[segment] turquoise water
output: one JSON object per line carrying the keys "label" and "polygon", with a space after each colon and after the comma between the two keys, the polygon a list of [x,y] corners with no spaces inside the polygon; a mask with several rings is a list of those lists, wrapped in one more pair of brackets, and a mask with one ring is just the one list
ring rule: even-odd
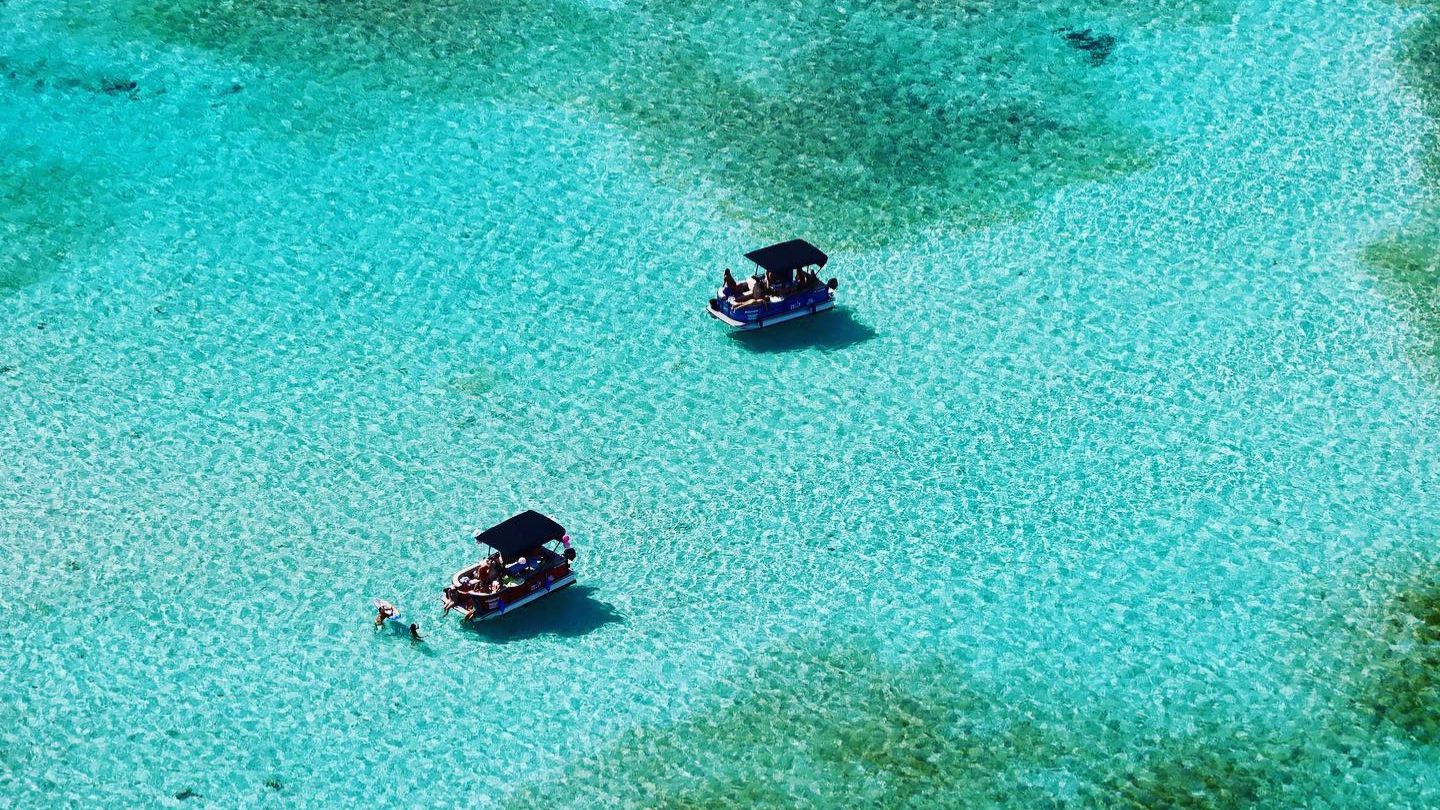
{"label": "turquoise water", "polygon": [[[1394,707],[1439,708],[1440,665],[1409,656],[1410,601],[1437,577],[1440,397],[1410,321],[1379,293],[1358,255],[1412,213],[1427,125],[1395,62],[1408,11],[1382,3],[1255,2],[720,5],[541,2],[164,4],[8,1],[0,5],[0,635],[0,805],[713,806],[1433,806],[1440,802],[1440,751],[1430,728]],[[558,517],[577,540],[581,586],[478,629],[438,619],[439,586],[477,553],[468,533],[532,505]],[[766,239],[809,235],[831,251],[843,307],[771,334],[728,336],[700,310],[723,267]],[[372,596],[394,599],[429,635],[424,646],[370,628]]]}

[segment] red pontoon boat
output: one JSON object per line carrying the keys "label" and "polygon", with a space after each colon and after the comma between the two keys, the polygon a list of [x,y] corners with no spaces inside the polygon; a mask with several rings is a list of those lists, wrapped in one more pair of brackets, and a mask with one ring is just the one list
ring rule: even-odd
{"label": "red pontoon boat", "polygon": [[576,578],[570,567],[576,553],[564,528],[553,520],[533,510],[527,510],[477,535],[475,540],[493,551],[485,559],[456,573],[450,586],[444,589],[444,607],[446,614],[452,609],[463,610],[466,620],[477,619],[483,621],[495,618],[544,596],[574,584]]}

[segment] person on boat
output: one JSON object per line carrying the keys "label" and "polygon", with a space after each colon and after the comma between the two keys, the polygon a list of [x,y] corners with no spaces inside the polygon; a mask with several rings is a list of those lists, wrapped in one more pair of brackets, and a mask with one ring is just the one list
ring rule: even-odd
{"label": "person on boat", "polygon": [[726,267],[724,271],[724,278],[722,290],[722,296],[729,298],[738,298],[743,294],[741,290],[740,286],[733,276],[731,269]]}
{"label": "person on boat", "polygon": [[526,557],[519,557],[511,567],[507,573],[509,576],[522,581],[527,575],[530,569],[530,564]]}
{"label": "person on boat", "polygon": [[417,623],[411,623],[409,627],[409,632],[412,642],[423,642],[424,638],[419,632]]}
{"label": "person on boat", "polygon": [[749,298],[737,302],[734,306],[735,310],[759,305],[765,303],[771,291],[770,287],[763,279],[754,279]]}
{"label": "person on boat", "polygon": [[380,627],[388,619],[396,615],[394,607],[387,602],[378,602],[377,609],[377,616],[374,622],[375,627]]}

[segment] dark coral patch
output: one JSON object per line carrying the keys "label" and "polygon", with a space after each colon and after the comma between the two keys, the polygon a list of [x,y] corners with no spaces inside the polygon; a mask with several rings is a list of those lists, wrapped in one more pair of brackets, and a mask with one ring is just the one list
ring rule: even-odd
{"label": "dark coral patch", "polygon": [[1056,807],[1062,793],[1072,796],[1067,807],[1240,808],[1265,800],[1282,785],[1302,779],[1309,764],[1290,754],[1298,749],[1262,732],[1245,733],[1221,724],[1204,724],[1184,737],[1140,736],[1098,710],[1062,709],[1007,689],[1003,699],[956,667],[938,659],[902,664],[887,664],[852,639],[844,644],[800,643],[763,653],[738,675],[736,691],[702,708],[680,724],[633,730],[607,748],[568,767],[562,777],[519,793],[512,806],[759,807]]}
{"label": "dark coral patch", "polygon": [[1425,352],[1434,360],[1440,361],[1440,229],[1418,228],[1368,245],[1364,252],[1366,263],[1377,273],[1382,287],[1418,327]]}
{"label": "dark coral patch", "polygon": [[6,80],[17,84],[26,83],[32,91],[38,93],[51,89],[62,91],[82,91],[113,96],[124,96],[132,100],[139,99],[139,84],[136,80],[104,74],[97,75],[92,70],[77,65],[49,60],[22,62],[0,57],[0,71]]}
{"label": "dark coral patch", "polygon": [[561,800],[570,806],[763,807],[900,805],[925,806],[972,784],[1002,795],[1006,774],[1016,762],[1033,757],[1033,747],[1047,743],[1025,723],[986,731],[984,719],[992,714],[991,701],[948,668],[932,664],[889,668],[861,649],[799,646],[764,654],[745,671],[740,691],[675,727],[637,730],[622,737],[612,748],[569,769],[566,778],[537,795],[517,797],[514,807]]}
{"label": "dark coral patch", "polygon": [[103,208],[91,205],[91,183],[83,172],[68,164],[37,158],[31,150],[7,149],[0,145],[0,216],[0,297],[44,278],[65,262],[80,249],[90,244],[108,225]]}
{"label": "dark coral patch", "polygon": [[865,18],[813,9],[798,22],[797,43],[751,77],[696,43],[680,40],[652,48],[610,77],[615,92],[589,94],[590,103],[634,132],[643,152],[663,174],[707,176],[728,189],[732,210],[776,238],[799,230],[831,244],[875,244],[932,224],[968,227],[1016,215],[1058,186],[1120,174],[1147,164],[1151,149],[1143,135],[1116,125],[1108,115],[1107,90],[1061,60],[1047,61],[1039,49],[996,51],[976,28],[1021,23],[998,15],[965,27],[926,19]]}
{"label": "dark coral patch", "polygon": [[298,72],[323,75],[332,80],[354,79],[368,89],[469,95],[519,79],[515,72],[536,54],[554,53],[561,45],[583,45],[597,14],[567,0],[496,0],[492,3],[457,0],[418,3],[407,0],[258,0],[242,3],[216,3],[205,0],[162,2],[143,0],[130,8],[131,21],[163,40],[221,52],[245,62],[286,65]]}
{"label": "dark coral patch", "polygon": [[129,79],[107,77],[100,79],[98,85],[99,92],[109,95],[133,95],[138,89],[138,82]]}
{"label": "dark coral patch", "polygon": [[[1364,257],[1380,278],[1383,288],[1408,314],[1421,332],[1426,352],[1432,359],[1440,360],[1440,229],[1435,224],[1440,213],[1440,137],[1431,129],[1422,135],[1431,140],[1425,161],[1427,178],[1431,187],[1429,197],[1418,212],[1411,227],[1366,247]],[[1440,120],[1440,0],[1422,0],[1423,15],[1406,33],[1402,55],[1408,80],[1433,120]]]}
{"label": "dark coral patch", "polygon": [[1082,30],[1060,29],[1067,44],[1071,47],[1088,55],[1089,63],[1093,66],[1100,66],[1110,57],[1118,42],[1113,35],[1101,33],[1097,34],[1087,28]]}
{"label": "dark coral patch", "polygon": [[1360,669],[1358,703],[1382,722],[1418,743],[1440,744],[1440,568],[1431,563],[1396,590],[1386,601],[1383,614],[1376,621],[1360,624],[1365,633],[1354,646]]}
{"label": "dark coral patch", "polygon": [[1104,807],[1165,808],[1176,810],[1213,810],[1253,807],[1271,786],[1286,781],[1289,764],[1277,755],[1279,746],[1252,740],[1226,739],[1226,734],[1212,729],[1210,734],[1171,742],[1168,748],[1129,767],[1109,769],[1090,791],[1095,805]]}
{"label": "dark coral patch", "polygon": [[[1428,0],[1420,4],[1425,10],[1424,16],[1407,31],[1402,55],[1410,84],[1420,96],[1432,118],[1440,118],[1440,0]],[[1427,166],[1433,184],[1440,188],[1440,136],[1432,132],[1427,134],[1431,141],[1431,149]]]}
{"label": "dark coral patch", "polygon": [[[971,227],[1020,214],[1059,187],[1127,172],[1147,165],[1154,150],[1143,132],[1125,124],[1113,108],[1121,90],[1045,43],[1050,12],[1024,3],[990,3],[957,11],[946,3],[906,4],[866,0],[844,9],[820,0],[754,6],[670,0],[603,10],[561,0],[503,0],[494,3],[282,0],[227,4],[141,1],[130,18],[161,39],[223,51],[242,60],[286,65],[297,73],[323,73],[333,92],[520,98],[585,109],[622,125],[658,174],[690,189],[702,180],[713,186],[716,204],[774,237],[801,231],[830,245],[882,243],[929,226]],[[1082,44],[1092,61],[1108,56],[1114,36],[1094,33]],[[1036,40],[1021,47],[998,47],[1019,31]]]}

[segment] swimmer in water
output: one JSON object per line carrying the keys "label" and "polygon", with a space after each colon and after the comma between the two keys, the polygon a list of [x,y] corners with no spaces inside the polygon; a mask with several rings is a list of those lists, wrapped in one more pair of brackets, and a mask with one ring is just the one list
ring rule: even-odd
{"label": "swimmer in water", "polygon": [[385,621],[395,615],[395,610],[388,602],[380,602],[377,606],[378,610],[374,624],[377,628],[383,625]]}
{"label": "swimmer in water", "polygon": [[409,627],[409,631],[412,642],[423,642],[424,640],[418,629],[418,624],[412,622]]}

